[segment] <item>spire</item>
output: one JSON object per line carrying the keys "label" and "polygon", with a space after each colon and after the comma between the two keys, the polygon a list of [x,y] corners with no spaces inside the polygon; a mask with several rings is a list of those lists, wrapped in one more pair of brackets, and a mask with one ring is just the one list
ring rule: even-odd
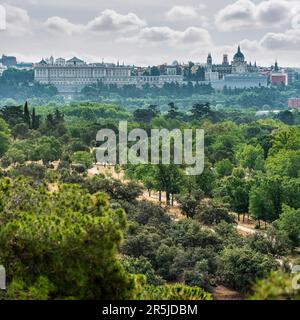
{"label": "spire", "polygon": [[207,65],[212,65],[212,57],[211,53],[209,53],[207,59]]}
{"label": "spire", "polygon": [[275,71],[278,72],[279,70],[279,68],[277,58],[275,61]]}

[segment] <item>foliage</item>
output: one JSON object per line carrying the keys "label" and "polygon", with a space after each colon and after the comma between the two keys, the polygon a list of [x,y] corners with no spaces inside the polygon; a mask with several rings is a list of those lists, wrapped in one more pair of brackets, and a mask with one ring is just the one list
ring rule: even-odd
{"label": "foliage", "polygon": [[121,243],[126,225],[126,219],[124,213],[121,209],[111,210],[105,195],[101,194],[90,196],[84,193],[82,189],[71,185],[62,185],[58,192],[48,193],[44,186],[39,185],[37,191],[29,180],[19,179],[15,180],[5,179],[1,181],[1,222],[2,226],[0,232],[0,263],[7,267],[8,289],[8,298],[12,298],[11,293],[16,294],[15,298],[66,299],[72,298],[81,299],[125,299],[134,298],[137,284],[137,278],[125,272],[116,256],[118,247]]}
{"label": "foliage", "polygon": [[213,225],[221,223],[223,221],[229,223],[233,223],[235,218],[230,215],[228,210],[225,206],[218,202],[214,200],[203,200],[200,205],[196,207],[196,213],[194,217],[197,220],[206,225]]}
{"label": "foliage", "polygon": [[222,254],[220,258],[219,268],[218,272],[222,282],[226,285],[228,285],[234,289],[239,290],[243,292],[247,292],[251,287],[256,280],[264,277],[270,272],[276,268],[276,264],[274,260],[269,256],[264,255],[258,252],[254,251],[247,247],[241,247],[239,248],[226,248]]}
{"label": "foliage", "polygon": [[86,169],[88,169],[92,167],[94,163],[94,159],[93,155],[89,152],[83,151],[77,151],[71,156],[71,160],[73,164],[77,164],[81,165]]}
{"label": "foliage", "polygon": [[258,280],[253,287],[253,294],[248,298],[251,300],[300,300],[300,294],[299,290],[294,290],[292,286],[292,279],[294,275],[278,271],[277,272],[273,272],[264,279]]}
{"label": "foliage", "polygon": [[288,238],[292,241],[295,246],[298,246],[300,243],[300,209],[297,210],[290,207],[284,204],[282,212],[278,220],[277,219],[276,225],[280,231],[281,231],[288,236]]}
{"label": "foliage", "polygon": [[139,296],[139,300],[183,300],[187,301],[200,300],[212,300],[212,296],[199,287],[190,287],[180,284],[174,284],[176,285],[153,286],[145,286]]}

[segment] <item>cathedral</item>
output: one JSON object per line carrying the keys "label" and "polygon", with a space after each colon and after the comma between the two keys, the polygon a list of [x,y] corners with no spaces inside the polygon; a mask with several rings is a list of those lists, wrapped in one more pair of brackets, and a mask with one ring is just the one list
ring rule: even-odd
{"label": "cathedral", "polygon": [[228,54],[224,54],[222,64],[213,64],[212,54],[209,54],[207,58],[206,69],[208,76],[216,78],[217,76],[219,80],[223,80],[225,76],[231,74],[238,74],[255,73],[259,72],[256,63],[253,65],[250,63],[248,64],[242,51],[239,45],[238,47],[237,53],[234,55],[233,60],[230,65],[228,58]]}

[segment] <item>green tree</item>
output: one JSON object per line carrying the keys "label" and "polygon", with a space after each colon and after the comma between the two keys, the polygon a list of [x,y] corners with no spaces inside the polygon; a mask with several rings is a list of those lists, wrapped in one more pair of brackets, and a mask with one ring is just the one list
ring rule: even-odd
{"label": "green tree", "polygon": [[58,160],[61,158],[62,153],[62,149],[61,145],[58,140],[54,137],[52,136],[48,136],[50,137],[43,137],[39,138],[37,142],[37,146],[35,148],[33,158],[34,156],[34,160],[41,160],[45,163]]}
{"label": "green tree", "polygon": [[226,248],[222,254],[220,258],[219,268],[218,272],[220,277],[223,284],[227,285],[236,290],[244,292],[249,292],[252,286],[257,279],[261,279],[265,277],[272,271],[276,269],[277,265],[275,261],[269,256],[264,255],[251,249],[247,247],[243,247],[239,248]]}
{"label": "green tree", "polygon": [[272,222],[276,220],[279,216],[281,212],[284,199],[284,189],[282,183],[282,179],[278,176],[266,176],[259,179],[255,185],[251,189],[249,197],[249,210],[251,214],[254,218],[258,220],[262,220],[266,222]]}
{"label": "green tree", "polygon": [[21,139],[25,139],[27,136],[29,132],[29,129],[27,124],[25,123],[20,123],[16,125],[12,128],[12,135],[14,139],[18,139],[17,138]]}
{"label": "green tree", "polygon": [[2,199],[1,203],[0,258],[1,265],[7,266],[8,294],[15,293],[14,299],[22,298],[63,299],[134,299],[137,286],[137,277],[126,273],[117,257],[117,250],[123,238],[123,233],[126,227],[126,218],[122,209],[110,210],[106,196],[102,194],[91,196],[87,194],[80,188],[70,185],[61,186],[59,192],[48,193],[44,186],[39,185],[37,189],[29,181],[20,179],[16,180],[3,179],[0,184]]}
{"label": "green tree", "polygon": [[72,156],[71,154],[71,160],[73,164],[78,164],[83,166],[86,170],[92,167],[94,162],[94,158],[92,154],[89,152],[81,151],[77,151],[79,152],[75,152]]}
{"label": "green tree", "polygon": [[178,107],[173,103],[175,102],[171,102],[168,104],[169,108],[167,115],[168,118],[173,119],[177,119],[179,117],[180,113],[178,111]]}
{"label": "green tree", "polygon": [[200,203],[204,198],[204,192],[201,190],[194,190],[190,192],[185,194],[180,194],[176,196],[176,198],[180,205],[181,210],[186,216],[190,218],[194,217],[197,211],[196,209]]}
{"label": "green tree", "polygon": [[294,276],[293,274],[285,273],[281,271],[271,272],[266,278],[258,280],[254,285],[252,290],[253,292],[249,298],[251,300],[300,300],[300,290],[295,290],[292,286],[292,280]]}
{"label": "green tree", "polygon": [[281,214],[279,218],[276,222],[276,225],[280,231],[281,231],[288,236],[295,246],[298,246],[300,243],[300,209],[297,210],[290,207],[286,205],[283,205],[283,209]]}
{"label": "green tree", "polygon": [[28,102],[26,100],[24,107],[24,121],[28,126],[30,129],[31,125],[31,119],[29,110],[28,106]]}
{"label": "green tree", "polygon": [[3,156],[8,149],[10,144],[10,131],[7,124],[4,120],[0,118],[0,157]]}
{"label": "green tree", "polygon": [[191,111],[192,115],[192,120],[195,119],[199,120],[200,119],[210,114],[211,110],[210,107],[210,103],[206,102],[208,103],[198,103],[194,104]]}
{"label": "green tree", "polygon": [[263,170],[264,168],[264,152],[263,148],[259,145],[255,146],[249,145],[243,145],[240,150],[237,154],[237,158],[240,164],[243,168],[248,168],[252,170]]}
{"label": "green tree", "polygon": [[200,205],[197,206],[196,211],[194,218],[204,224],[209,225],[215,225],[220,223],[223,221],[228,223],[232,223],[234,222],[234,218],[229,214],[228,208],[227,208],[223,205],[215,200],[203,200]]}
{"label": "green tree", "polygon": [[215,164],[215,169],[217,173],[218,176],[221,177],[230,176],[234,167],[232,163],[229,159],[225,159],[220,161]]}

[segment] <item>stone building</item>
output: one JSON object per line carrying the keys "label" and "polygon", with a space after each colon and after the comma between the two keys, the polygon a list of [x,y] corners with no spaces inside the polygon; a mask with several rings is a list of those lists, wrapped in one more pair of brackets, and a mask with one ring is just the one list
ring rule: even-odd
{"label": "stone building", "polygon": [[225,76],[231,74],[254,73],[258,73],[259,71],[258,66],[257,68],[256,62],[253,66],[250,62],[249,64],[245,61],[245,57],[241,50],[240,46],[238,46],[238,49],[236,54],[234,55],[233,60],[230,65],[228,55],[226,54],[223,55],[223,59],[222,64],[213,64],[213,60],[211,54],[208,55],[206,67],[208,74],[210,70],[211,71],[215,73],[217,72],[219,75],[219,80],[223,80]]}
{"label": "stone building", "polygon": [[118,64],[98,63],[88,64],[82,60],[75,57],[69,60],[59,58],[55,60],[51,57],[48,61],[44,60],[44,59],[34,66],[34,75],[35,81],[44,84],[51,84],[57,87],[58,91],[66,93],[80,92],[85,86],[99,82],[99,81],[107,85],[112,84],[121,87],[125,85],[133,85],[140,87],[147,84],[151,86],[162,86],[166,83],[177,83],[182,86],[183,80],[183,76],[177,74],[177,69],[173,66],[166,67],[165,73],[155,76],[148,75],[144,76],[140,74],[134,75],[132,66],[127,66]]}

